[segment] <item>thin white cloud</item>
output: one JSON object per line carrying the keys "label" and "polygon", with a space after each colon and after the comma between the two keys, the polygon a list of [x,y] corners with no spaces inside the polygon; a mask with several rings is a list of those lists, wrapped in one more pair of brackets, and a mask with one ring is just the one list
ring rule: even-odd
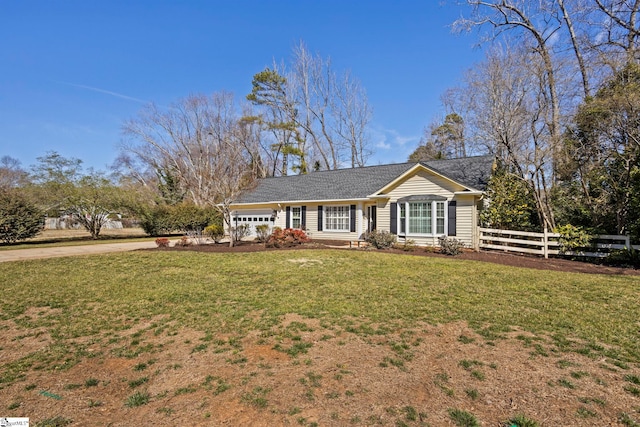
{"label": "thin white cloud", "polygon": [[408,144],[419,140],[419,136],[409,136],[401,135],[397,130],[393,129],[383,129],[384,134],[385,133],[387,141],[390,141],[390,145],[403,147]]}
{"label": "thin white cloud", "polygon": [[376,148],[384,149],[387,150],[391,148],[391,144],[387,143],[383,140],[379,140],[375,145]]}
{"label": "thin white cloud", "polygon": [[405,162],[409,155],[414,149],[421,136],[406,135],[402,135],[398,130],[386,128],[379,126],[375,126],[371,131],[372,140],[377,151],[373,157],[373,163],[384,163]]}
{"label": "thin white cloud", "polygon": [[150,102],[148,101],[126,95],[111,91],[95,87],[84,85],[66,82],[60,81],[55,81],[57,83],[78,88],[96,92],[106,94],[115,97],[139,103],[146,104]]}
{"label": "thin white cloud", "polygon": [[374,143],[375,148],[383,150],[387,150],[391,148],[391,143],[387,141],[389,140],[385,132],[382,128],[377,127],[370,129],[370,135],[371,139]]}
{"label": "thin white cloud", "polygon": [[397,135],[395,138],[396,145],[405,146],[407,143],[415,141],[419,138],[418,137],[412,136],[403,136]]}

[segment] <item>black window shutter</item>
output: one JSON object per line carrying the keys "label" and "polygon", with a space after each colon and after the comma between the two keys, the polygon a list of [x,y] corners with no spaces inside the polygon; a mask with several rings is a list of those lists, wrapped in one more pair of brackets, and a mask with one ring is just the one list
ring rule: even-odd
{"label": "black window shutter", "polygon": [[285,228],[290,228],[291,216],[291,209],[288,205],[286,208],[286,221]]}
{"label": "black window shutter", "polygon": [[370,218],[371,224],[371,230],[376,230],[377,228],[377,208],[376,206],[372,206],[371,209],[371,220]]}
{"label": "black window shutter", "polygon": [[318,207],[317,222],[317,231],[323,231],[323,208],[320,204]]}
{"label": "black window shutter", "polygon": [[393,234],[397,234],[397,223],[398,217],[397,219],[398,210],[397,203],[391,203],[390,206],[390,232]]}
{"label": "black window shutter", "polygon": [[350,232],[355,232],[356,230],[356,205],[350,205]]}
{"label": "black window shutter", "polygon": [[301,206],[301,228],[306,228],[306,206],[302,205],[304,206]]}
{"label": "black window shutter", "polygon": [[455,201],[450,201],[448,204],[448,236],[456,236],[456,212],[457,202]]}

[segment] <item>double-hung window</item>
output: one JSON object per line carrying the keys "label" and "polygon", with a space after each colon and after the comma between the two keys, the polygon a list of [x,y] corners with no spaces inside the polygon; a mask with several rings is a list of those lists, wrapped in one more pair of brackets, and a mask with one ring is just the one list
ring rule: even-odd
{"label": "double-hung window", "polygon": [[408,234],[432,234],[432,203],[424,202],[412,202],[408,203],[407,202],[409,215],[409,223]]}
{"label": "double-hung window", "polygon": [[436,230],[436,234],[445,234],[445,202],[435,202],[436,216],[435,226]]}
{"label": "double-hung window", "polygon": [[446,200],[438,200],[441,198],[429,197],[422,200],[415,195],[404,200],[398,200],[398,230],[400,235],[441,235],[445,234],[447,218],[445,214],[446,210]]}
{"label": "double-hung window", "polygon": [[291,210],[291,221],[290,228],[295,229],[301,229],[302,223],[302,211],[301,207],[292,207]]}
{"label": "double-hung window", "polygon": [[399,228],[400,234],[404,235],[406,232],[406,204],[404,203],[399,203],[399,214],[400,212],[399,219]]}
{"label": "double-hung window", "polygon": [[350,232],[350,205],[343,205],[341,206],[328,206],[324,207],[324,230],[329,231],[337,231]]}

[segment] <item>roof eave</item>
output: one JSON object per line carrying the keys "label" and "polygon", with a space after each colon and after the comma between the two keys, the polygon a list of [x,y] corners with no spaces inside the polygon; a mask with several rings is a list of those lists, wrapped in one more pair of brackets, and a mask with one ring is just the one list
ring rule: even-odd
{"label": "roof eave", "polygon": [[454,195],[466,195],[481,196],[485,195],[485,192],[479,190],[471,189],[473,190],[465,191],[460,191],[454,192]]}
{"label": "roof eave", "polygon": [[363,198],[334,199],[301,200],[291,200],[271,201],[255,202],[233,203],[229,206],[237,207],[235,206],[263,205],[291,205],[295,204],[316,203],[334,203],[357,202],[361,202],[370,201],[370,197],[365,197]]}

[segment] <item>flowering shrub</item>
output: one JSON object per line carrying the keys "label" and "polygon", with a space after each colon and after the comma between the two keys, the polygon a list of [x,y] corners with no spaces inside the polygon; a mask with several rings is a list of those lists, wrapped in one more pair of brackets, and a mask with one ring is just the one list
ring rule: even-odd
{"label": "flowering shrub", "polygon": [[157,238],[155,241],[156,244],[158,248],[165,248],[169,247],[169,244],[170,242],[168,238]]}
{"label": "flowering shrub", "polygon": [[275,248],[294,246],[311,241],[303,230],[295,229],[288,228],[284,230],[276,226],[273,231],[268,240],[266,245],[270,247],[277,247]]}

